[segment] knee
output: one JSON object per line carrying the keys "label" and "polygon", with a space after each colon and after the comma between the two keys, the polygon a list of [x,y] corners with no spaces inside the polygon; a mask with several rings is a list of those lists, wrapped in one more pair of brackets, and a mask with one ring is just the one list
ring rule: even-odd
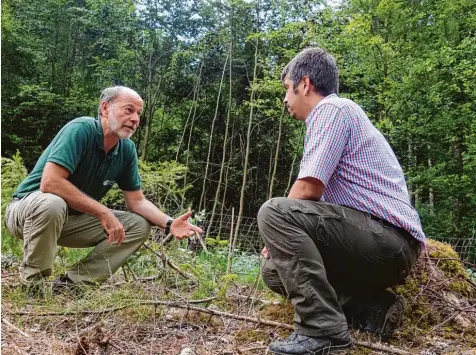
{"label": "knee", "polygon": [[47,219],[66,219],[67,215],[68,206],[64,199],[54,194],[50,193],[41,193],[35,201],[33,201],[33,210],[32,215],[40,215]]}
{"label": "knee", "polygon": [[268,221],[274,216],[277,214],[280,214],[280,210],[276,207],[280,204],[281,201],[287,199],[282,197],[277,197],[279,198],[273,198],[265,202],[261,207],[258,213],[258,223]]}
{"label": "knee", "polygon": [[131,228],[133,233],[145,241],[149,237],[151,230],[151,226],[150,222],[143,217],[139,215],[135,215],[134,218],[134,222],[132,228]]}
{"label": "knee", "polygon": [[265,262],[261,270],[261,275],[266,286],[271,290],[276,293],[286,296],[286,292],[283,284],[281,279],[274,266],[273,262],[268,259]]}

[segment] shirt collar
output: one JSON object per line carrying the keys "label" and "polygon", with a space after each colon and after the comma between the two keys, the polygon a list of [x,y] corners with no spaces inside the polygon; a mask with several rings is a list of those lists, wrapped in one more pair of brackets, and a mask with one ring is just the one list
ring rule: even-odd
{"label": "shirt collar", "polygon": [[[97,130],[96,139],[96,143],[98,148],[104,151],[104,136],[101,121],[98,117],[95,121]],[[118,155],[119,144],[119,140],[111,150],[108,154],[111,154],[115,156]]]}
{"label": "shirt collar", "polygon": [[306,123],[313,117],[317,109],[328,100],[333,98],[337,98],[338,96],[338,95],[334,93],[325,97],[320,101],[316,105],[310,112],[305,120]]}

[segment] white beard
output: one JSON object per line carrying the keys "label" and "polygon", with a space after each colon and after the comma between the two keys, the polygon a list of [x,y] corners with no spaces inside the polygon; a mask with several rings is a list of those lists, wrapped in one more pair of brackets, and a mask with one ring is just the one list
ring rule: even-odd
{"label": "white beard", "polygon": [[114,106],[112,106],[110,112],[109,110],[108,118],[108,122],[109,126],[111,129],[119,138],[126,139],[130,138],[133,135],[134,131],[130,132],[126,132],[121,126],[117,119],[115,117],[115,110]]}

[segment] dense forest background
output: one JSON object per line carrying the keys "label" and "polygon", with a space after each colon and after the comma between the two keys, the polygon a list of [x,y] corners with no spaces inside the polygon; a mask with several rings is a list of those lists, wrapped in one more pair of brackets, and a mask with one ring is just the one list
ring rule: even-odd
{"label": "dense forest background", "polygon": [[279,77],[283,66],[304,47],[322,46],[335,55],[340,71],[340,94],[359,103],[374,123],[387,137],[404,169],[412,199],[420,213],[427,235],[449,238],[470,238],[475,236],[476,215],[476,2],[472,0],[346,0],[331,3],[302,0],[225,0],[221,1],[203,0],[3,0],[2,5],[2,83],[1,98],[2,120],[2,156],[11,157],[19,150],[28,171],[57,132],[67,121],[79,116],[96,116],[99,93],[105,87],[120,83],[135,89],[144,97],[145,107],[140,128],[133,138],[137,146],[140,159],[149,163],[168,162],[167,169],[180,169],[180,183],[187,190],[179,205],[213,213],[228,213],[234,206],[237,215],[254,217],[262,203],[272,196],[285,196],[297,174],[303,143],[303,125],[287,116],[282,105],[284,93]]}

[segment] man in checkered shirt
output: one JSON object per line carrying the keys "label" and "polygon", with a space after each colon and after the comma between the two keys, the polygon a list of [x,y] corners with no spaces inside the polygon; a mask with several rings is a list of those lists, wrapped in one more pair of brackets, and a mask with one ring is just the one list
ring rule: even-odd
{"label": "man in checkered shirt", "polygon": [[330,54],[319,48],[311,48],[300,52],[286,67],[281,76],[286,92],[284,102],[291,116],[306,123],[307,131],[299,175],[287,198],[273,198],[262,206],[258,215],[259,228],[266,247],[262,250],[266,260],[262,271],[263,279],[269,288],[288,297],[295,307],[295,331],[287,340],[270,343],[269,350],[277,354],[325,354],[338,352],[353,347],[348,329],[349,325],[362,331],[373,332],[385,339],[391,336],[402,319],[404,302],[402,298],[385,289],[390,286],[398,284],[408,275],[425,243],[425,238],[417,212],[411,205],[402,169],[389,144],[358,105],[350,100],[338,97],[338,72],[335,60]]}

